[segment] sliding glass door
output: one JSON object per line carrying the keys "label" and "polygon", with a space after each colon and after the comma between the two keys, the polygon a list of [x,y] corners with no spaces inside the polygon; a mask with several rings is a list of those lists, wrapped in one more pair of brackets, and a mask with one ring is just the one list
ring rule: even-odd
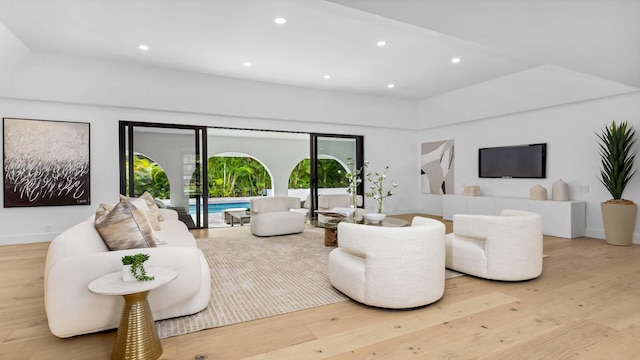
{"label": "sliding glass door", "polygon": [[203,150],[207,147],[206,128],[201,127],[129,122],[121,121],[120,126],[120,192],[134,198],[147,191],[160,203],[177,211],[182,221],[190,228],[208,228],[208,212],[206,201],[207,177],[202,175],[207,173],[207,163],[200,160],[204,157]]}
{"label": "sliding glass door", "polygon": [[[347,194],[348,184],[346,173],[364,165],[362,136],[237,129],[120,121],[120,193],[134,198],[147,191],[160,203],[177,211],[181,219],[190,228],[204,228],[230,225],[225,213],[249,207],[249,199],[256,196],[297,196],[304,202],[308,195],[310,218],[315,218],[319,194]],[[364,187],[360,184],[357,193],[362,195]]]}

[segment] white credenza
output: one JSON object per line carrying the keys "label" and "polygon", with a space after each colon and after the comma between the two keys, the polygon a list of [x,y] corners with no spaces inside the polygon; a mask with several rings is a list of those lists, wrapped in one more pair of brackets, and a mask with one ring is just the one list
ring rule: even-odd
{"label": "white credenza", "polygon": [[525,210],[538,213],[542,216],[543,232],[546,235],[568,238],[581,237],[585,235],[586,203],[582,201],[555,201],[549,200],[543,201],[518,198],[483,196],[443,195],[443,220],[453,220],[453,214],[466,214],[499,215],[503,209]]}

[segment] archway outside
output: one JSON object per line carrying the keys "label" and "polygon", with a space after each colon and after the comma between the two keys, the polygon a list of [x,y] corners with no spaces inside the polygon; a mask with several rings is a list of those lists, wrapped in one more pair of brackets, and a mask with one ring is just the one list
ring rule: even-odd
{"label": "archway outside", "polygon": [[[208,196],[207,205],[210,227],[223,226],[228,225],[224,215],[225,211],[244,209],[250,209],[250,198],[258,196],[264,196],[272,192],[272,174],[261,161],[248,154],[235,152],[226,152],[210,156],[207,160],[207,181],[208,185],[207,192]],[[190,213],[195,216],[195,205],[190,203]],[[191,182],[195,181],[193,176]]]}

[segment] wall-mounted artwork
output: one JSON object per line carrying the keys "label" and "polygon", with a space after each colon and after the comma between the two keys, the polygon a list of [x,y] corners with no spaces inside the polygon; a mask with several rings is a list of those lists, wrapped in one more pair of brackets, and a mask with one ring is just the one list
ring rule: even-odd
{"label": "wall-mounted artwork", "polygon": [[447,140],[425,143],[421,143],[421,169],[420,173],[421,179],[421,189],[422,193],[437,194],[454,194],[454,140]]}
{"label": "wall-mounted artwork", "polygon": [[3,168],[4,190],[4,207],[21,207],[67,205],[90,205],[90,123],[3,118],[4,164]]}

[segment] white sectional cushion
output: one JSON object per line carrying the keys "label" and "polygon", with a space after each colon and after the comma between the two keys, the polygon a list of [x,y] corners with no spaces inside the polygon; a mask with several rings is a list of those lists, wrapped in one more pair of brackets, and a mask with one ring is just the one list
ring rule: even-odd
{"label": "white sectional cushion", "polygon": [[252,233],[257,236],[268,236],[292,234],[303,232],[305,227],[305,216],[296,212],[288,211],[277,211],[275,212],[262,213],[252,217],[250,225]]}

